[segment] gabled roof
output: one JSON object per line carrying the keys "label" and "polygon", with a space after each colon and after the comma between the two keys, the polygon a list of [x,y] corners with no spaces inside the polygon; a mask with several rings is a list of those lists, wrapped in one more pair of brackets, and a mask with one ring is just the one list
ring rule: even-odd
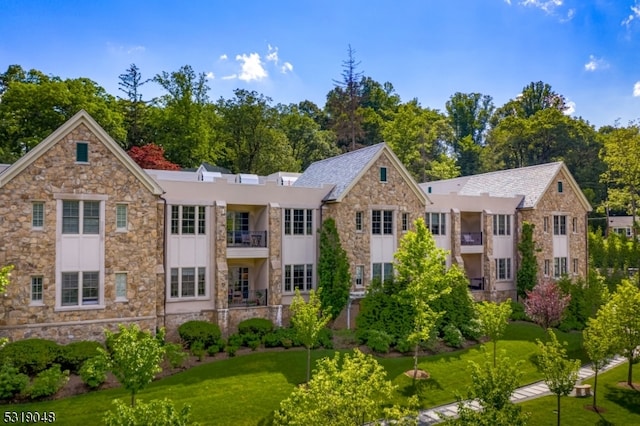
{"label": "gabled roof", "polygon": [[324,199],[326,201],[341,201],[349,191],[376,160],[385,153],[419,198],[428,204],[428,198],[413,179],[409,173],[385,142],[374,145],[312,163],[300,176],[293,185],[297,187],[318,187],[329,184],[334,186]]}
{"label": "gabled roof", "polygon": [[591,206],[564,163],[560,162],[543,164],[513,169],[498,171],[452,179],[421,184],[422,188],[431,186],[433,190],[439,193],[438,187],[446,188],[447,192],[455,192],[460,195],[478,196],[484,193],[498,197],[505,197],[524,196],[517,208],[534,208],[546,191],[555,181],[558,174],[563,170],[581,203],[587,211],[591,211]]}
{"label": "gabled roof", "polygon": [[161,187],[136,164],[133,160],[85,110],[81,110],[63,124],[46,138],[0,174],[0,188],[25,169],[44,154],[63,137],[79,125],[84,124],[92,132],[93,132],[104,145],[114,156],[118,160],[132,173],[136,176],[141,183],[151,192],[155,195],[160,195],[164,192]]}

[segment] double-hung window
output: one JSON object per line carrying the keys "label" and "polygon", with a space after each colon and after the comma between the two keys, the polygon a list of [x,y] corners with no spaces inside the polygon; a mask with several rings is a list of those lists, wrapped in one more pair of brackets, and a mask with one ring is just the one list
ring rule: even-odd
{"label": "double-hung window", "polygon": [[393,210],[372,210],[372,221],[371,226],[372,230],[372,234],[377,235],[393,235]]}
{"label": "double-hung window", "polygon": [[567,274],[567,258],[565,257],[555,257],[554,260],[554,277],[557,278]]}
{"label": "double-hung window", "polygon": [[499,214],[493,216],[493,235],[500,236],[507,236],[511,235],[511,215]]}
{"label": "double-hung window", "polygon": [[425,218],[425,224],[427,228],[431,231],[432,235],[446,235],[446,213],[426,213]]}
{"label": "double-hung window", "polygon": [[63,200],[62,204],[62,234],[98,234],[100,223],[100,201],[87,201]]}
{"label": "double-hung window", "polygon": [[122,232],[126,231],[128,226],[128,208],[127,204],[116,204],[116,230]]}
{"label": "double-hung window", "polygon": [[178,298],[201,297],[206,296],[206,288],[205,284],[206,268],[202,267],[184,267],[182,268],[171,268],[170,275],[170,298]]}
{"label": "double-hung window", "polygon": [[43,301],[43,276],[31,276],[31,304],[41,304]]}
{"label": "double-hung window", "polygon": [[61,306],[65,307],[70,306],[80,306],[99,305],[100,290],[99,273],[96,271],[84,271],[82,272],[62,272],[61,277],[62,281],[61,286]]}
{"label": "double-hung window", "polygon": [[285,235],[313,235],[313,209],[284,209],[284,231]]}
{"label": "double-hung window", "polygon": [[180,234],[185,235],[202,235],[206,233],[205,206],[181,205],[171,205],[171,234],[176,235]]}
{"label": "double-hung window", "polygon": [[553,217],[554,235],[566,235],[566,216],[562,215],[554,215]]}
{"label": "double-hung window", "polygon": [[496,267],[496,280],[511,280],[511,258],[501,258],[495,259]]}
{"label": "double-hung window", "polygon": [[313,264],[295,264],[293,265],[285,265],[284,290],[285,293],[292,293],[297,289],[302,292],[312,290],[314,277],[313,270]]}
{"label": "double-hung window", "polygon": [[32,229],[37,230],[42,230],[44,226],[44,202],[32,202]]}
{"label": "double-hung window", "polygon": [[379,280],[383,282],[392,278],[393,274],[393,263],[372,263],[372,280]]}

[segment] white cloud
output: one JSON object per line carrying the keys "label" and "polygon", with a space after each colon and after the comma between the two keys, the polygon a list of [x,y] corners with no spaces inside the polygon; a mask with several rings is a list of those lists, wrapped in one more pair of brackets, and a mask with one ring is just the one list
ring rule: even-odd
{"label": "white cloud", "polygon": [[566,101],[565,103],[566,109],[562,112],[566,115],[570,115],[574,113],[576,108],[576,106],[575,102],[571,101]]}
{"label": "white cloud", "polygon": [[621,24],[625,26],[629,27],[633,20],[636,19],[640,19],[640,5],[636,0],[636,2],[633,6],[629,6],[632,12],[627,18],[623,20]]}
{"label": "white cloud", "polygon": [[241,71],[238,77],[239,79],[247,82],[256,80],[259,81],[269,76],[262,63],[261,56],[257,53],[250,53],[249,55],[245,54],[239,55],[236,56],[236,60],[242,62]]}
{"label": "white cloud", "polygon": [[213,72],[209,72],[206,74],[206,78],[209,79],[215,79],[215,76]]}
{"label": "white cloud", "polygon": [[292,71],[293,70],[293,66],[292,64],[288,62],[284,62],[283,66],[281,67],[281,71],[284,75],[285,74]]}
{"label": "white cloud", "polygon": [[277,65],[279,59],[278,56],[278,49],[276,46],[275,48],[268,44],[268,55],[267,53],[265,60],[273,62]]}
{"label": "white cloud", "polygon": [[609,67],[609,65],[604,59],[595,57],[594,55],[590,55],[589,60],[584,66],[585,70],[588,71],[592,72],[601,69],[605,69]]}
{"label": "white cloud", "polygon": [[222,54],[219,58],[219,60],[224,61],[228,59],[228,56],[226,54]]}
{"label": "white cloud", "polygon": [[564,0],[523,0],[519,3],[525,6],[530,6],[538,8],[550,14],[553,13],[556,8],[562,6]]}
{"label": "white cloud", "polygon": [[224,76],[223,75],[222,80],[232,80],[237,78],[238,77],[237,74],[232,74],[230,75]]}
{"label": "white cloud", "polygon": [[633,95],[635,97],[640,97],[640,81],[638,81],[634,84]]}
{"label": "white cloud", "polygon": [[509,5],[511,5],[511,1],[509,0],[505,0],[505,2]]}

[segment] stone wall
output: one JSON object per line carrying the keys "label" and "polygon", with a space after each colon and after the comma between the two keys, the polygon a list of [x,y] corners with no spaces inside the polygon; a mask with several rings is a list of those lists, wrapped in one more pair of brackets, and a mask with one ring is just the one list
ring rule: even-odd
{"label": "stone wall", "polygon": [[[143,325],[155,330],[157,309],[157,266],[162,264],[162,252],[158,250],[158,242],[163,236],[158,234],[157,199],[103,144],[87,127],[81,124],[65,135],[47,151],[0,189],[0,249],[6,262],[16,266],[6,295],[0,299],[0,335],[18,339],[28,335],[67,341],[98,337],[97,330],[121,322],[136,321],[144,317]],[[106,196],[104,226],[104,309],[56,310],[56,217],[57,205],[56,194],[86,194]],[[43,276],[43,305],[32,306],[30,302],[30,280],[32,276]],[[127,272],[127,302],[115,302],[115,272]],[[128,207],[128,232],[115,232],[116,203],[126,203]],[[31,230],[32,206],[33,201],[44,202],[44,226],[42,231]],[[89,164],[76,164],[76,141],[89,142]]]}
{"label": "stone wall", "polygon": [[[403,174],[395,166],[391,159],[384,153],[377,159],[355,184],[341,202],[329,203],[323,212],[323,220],[330,217],[335,219],[342,246],[348,255],[352,278],[355,272],[355,265],[364,265],[364,284],[369,283],[371,279],[370,260],[371,210],[378,209],[389,209],[395,211],[394,234],[399,242],[403,235],[402,228],[401,213],[409,213],[410,228],[416,219],[424,217],[425,209],[424,201],[412,191],[410,184],[406,181]],[[355,215],[357,211],[363,212],[363,228],[361,232],[355,230]],[[387,167],[387,182],[380,182],[379,175],[379,167]]]}
{"label": "stone wall", "polygon": [[[579,196],[569,182],[569,178],[562,170],[538,202],[535,209],[524,209],[519,211],[517,216],[518,224],[517,229],[521,231],[524,220],[535,225],[533,238],[536,246],[540,251],[536,253],[538,268],[538,278],[542,278],[544,271],[544,259],[549,260],[550,266],[550,275],[553,275],[553,215],[566,215],[566,229],[569,242],[569,251],[567,269],[571,277],[573,269],[573,259],[578,259],[578,272],[576,276],[585,277],[587,273],[587,238],[586,227],[587,211],[580,202]],[[558,181],[563,181],[563,192],[559,193],[556,186]],[[548,231],[544,232],[544,217],[548,217]],[[572,225],[573,217],[577,222],[577,232],[573,232]],[[518,235],[517,241],[520,241],[521,235]]]}

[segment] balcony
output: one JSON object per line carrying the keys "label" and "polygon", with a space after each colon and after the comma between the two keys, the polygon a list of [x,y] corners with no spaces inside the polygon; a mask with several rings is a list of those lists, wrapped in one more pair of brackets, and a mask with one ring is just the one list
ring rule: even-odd
{"label": "balcony", "polygon": [[460,250],[462,254],[482,253],[484,248],[483,245],[483,236],[482,232],[466,232],[461,232],[460,243],[461,243]]}
{"label": "balcony", "polygon": [[461,246],[475,246],[483,244],[482,237],[482,232],[461,232]]}
{"label": "balcony", "polygon": [[484,290],[485,286],[485,281],[484,277],[480,277],[478,278],[471,278],[470,281],[469,285],[469,289],[473,291],[482,290]]}
{"label": "balcony", "polygon": [[236,259],[248,259],[267,258],[269,254],[269,250],[267,244],[267,231],[229,231],[227,234],[227,258]]}
{"label": "balcony", "polygon": [[230,291],[228,297],[228,303],[229,307],[239,307],[262,306],[267,306],[267,289],[260,289],[258,290]]}
{"label": "balcony", "polygon": [[227,247],[254,247],[267,248],[267,231],[227,231]]}

